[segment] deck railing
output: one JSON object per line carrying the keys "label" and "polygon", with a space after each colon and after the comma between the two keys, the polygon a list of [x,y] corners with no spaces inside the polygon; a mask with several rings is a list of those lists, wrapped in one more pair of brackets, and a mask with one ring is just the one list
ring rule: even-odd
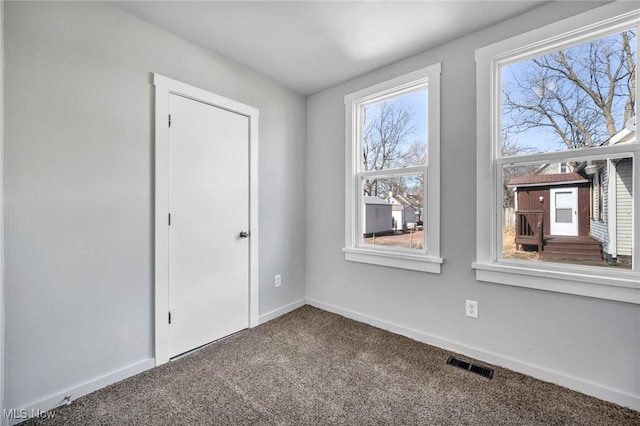
{"label": "deck railing", "polygon": [[543,248],[543,211],[539,210],[531,211],[516,211],[515,213],[516,219],[515,240],[515,244],[534,245],[538,246],[538,252],[541,252]]}

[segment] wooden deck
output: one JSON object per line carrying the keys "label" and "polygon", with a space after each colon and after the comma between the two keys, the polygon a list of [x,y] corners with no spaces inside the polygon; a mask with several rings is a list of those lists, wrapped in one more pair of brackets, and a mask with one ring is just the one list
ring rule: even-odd
{"label": "wooden deck", "polygon": [[540,253],[540,257],[544,259],[564,259],[587,260],[602,260],[602,252],[600,242],[589,236],[572,237],[570,236],[544,236],[543,249]]}
{"label": "wooden deck", "polygon": [[521,246],[536,247],[541,259],[552,260],[588,260],[598,261],[602,260],[602,251],[600,242],[589,236],[554,236],[544,235],[544,231],[543,218],[544,212],[540,210],[516,211],[516,226],[515,241],[516,247]]}
{"label": "wooden deck", "polygon": [[543,229],[542,225],[544,212],[539,210],[533,210],[529,211],[516,211],[516,230],[515,241],[516,245],[536,245],[539,253],[543,248]]}

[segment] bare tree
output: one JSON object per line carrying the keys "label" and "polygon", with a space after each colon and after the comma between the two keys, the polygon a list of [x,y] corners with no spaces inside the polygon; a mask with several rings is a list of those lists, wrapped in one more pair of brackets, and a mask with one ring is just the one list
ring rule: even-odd
{"label": "bare tree", "polygon": [[[392,167],[401,167],[403,160],[407,154],[406,146],[416,133],[416,127],[413,123],[414,111],[412,106],[393,102],[383,102],[372,107],[368,107],[364,111],[362,152],[363,150],[363,165],[365,171],[388,169]],[[385,193],[384,191],[396,191],[400,190],[401,181],[397,181],[394,188],[393,179],[385,179],[385,185],[381,185],[378,179],[364,181],[364,194],[377,196]]]}
{"label": "bare tree", "polygon": [[520,133],[532,128],[546,128],[557,134],[568,149],[598,146],[615,134],[634,113],[636,71],[634,46],[636,35],[634,31],[626,31],[615,35],[532,59],[514,77],[514,84],[503,88],[503,129],[515,133]]}
{"label": "bare tree", "polygon": [[404,153],[401,155],[400,162],[402,167],[407,166],[413,166],[423,164],[425,164],[426,160],[427,152],[427,148],[425,142],[418,140],[414,140]]}
{"label": "bare tree", "polygon": [[[414,140],[414,141],[403,156],[401,161],[403,166],[413,166],[426,164],[427,156],[427,147],[424,141]],[[408,193],[414,196],[419,203],[422,204],[424,197],[424,175],[419,175],[416,177],[411,177],[407,179],[406,186],[404,192]]]}
{"label": "bare tree", "polygon": [[[527,165],[522,165],[518,166],[503,167],[503,208],[515,208],[515,201],[514,192],[509,188],[508,184],[512,177],[532,174],[535,170],[537,166]],[[502,156],[512,156],[528,154],[536,152],[534,148],[523,144],[513,137],[508,134],[508,132],[503,131],[502,142]]]}

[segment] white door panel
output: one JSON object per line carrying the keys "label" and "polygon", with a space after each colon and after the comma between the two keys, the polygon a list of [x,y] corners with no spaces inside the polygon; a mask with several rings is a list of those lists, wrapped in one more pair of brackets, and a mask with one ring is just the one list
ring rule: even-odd
{"label": "white door panel", "polygon": [[578,236],[578,188],[562,188],[560,189],[550,189],[550,196],[551,200],[550,207],[550,231],[551,235],[571,236]]}
{"label": "white door panel", "polygon": [[171,217],[169,232],[169,301],[171,316],[169,335],[169,357],[175,356],[248,327],[249,315],[249,245],[247,239],[239,239],[239,232],[248,230],[249,218],[249,186],[248,177],[249,119],[245,116],[183,97],[171,94],[169,98],[169,109],[171,116],[171,126],[169,130],[169,210]]}

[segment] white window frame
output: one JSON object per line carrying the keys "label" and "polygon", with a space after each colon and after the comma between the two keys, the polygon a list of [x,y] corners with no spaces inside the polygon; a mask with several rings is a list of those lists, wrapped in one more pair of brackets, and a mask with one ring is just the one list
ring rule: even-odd
{"label": "white window frame", "polygon": [[[515,37],[476,50],[477,104],[477,247],[476,261],[472,265],[476,272],[476,280],[481,281],[605,299],[640,304],[640,206],[639,198],[640,182],[640,143],[606,146],[573,152],[567,151],[519,156],[518,160],[525,158],[532,163],[559,161],[575,156],[582,160],[627,157],[633,158],[633,185],[635,189],[633,197],[633,266],[631,270],[617,270],[609,268],[583,266],[560,263],[505,259],[501,259],[501,229],[502,185],[501,174],[502,166],[510,163],[508,158],[499,156],[501,80],[500,66],[535,57],[563,47],[570,43],[581,43],[619,32],[631,26],[640,27],[640,10],[629,2],[615,2]],[[638,40],[636,36],[636,47],[638,52]]]}
{"label": "white window frame", "polygon": [[[350,94],[345,97],[346,150],[345,205],[345,246],[343,250],[346,260],[385,266],[434,273],[440,273],[442,261],[440,257],[440,83],[441,63],[437,64],[406,74]],[[364,104],[395,97],[421,86],[427,88],[427,164],[413,167],[404,168],[400,174],[408,175],[423,174],[426,214],[425,241],[423,250],[416,250],[361,244],[362,193],[361,180],[368,173],[361,170],[361,147],[359,113]],[[385,174],[397,175],[399,169],[372,171],[376,176]]]}

